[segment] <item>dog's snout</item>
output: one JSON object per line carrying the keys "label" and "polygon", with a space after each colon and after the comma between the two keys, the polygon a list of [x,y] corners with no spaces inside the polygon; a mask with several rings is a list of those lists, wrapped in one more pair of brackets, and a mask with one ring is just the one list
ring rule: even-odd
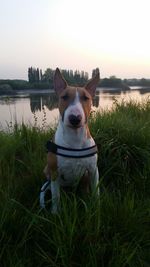
{"label": "dog's snout", "polygon": [[69,122],[70,122],[72,126],[78,126],[80,123],[82,119],[81,115],[76,115],[78,116],[71,114],[73,115],[69,115]]}

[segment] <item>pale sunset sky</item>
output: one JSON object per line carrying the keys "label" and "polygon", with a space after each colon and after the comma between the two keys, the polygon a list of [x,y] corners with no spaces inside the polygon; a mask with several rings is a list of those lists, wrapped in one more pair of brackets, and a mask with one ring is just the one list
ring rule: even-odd
{"label": "pale sunset sky", "polygon": [[150,21],[150,0],[0,0],[0,79],[27,79],[27,69],[31,66],[40,68],[44,71],[48,67],[55,69],[57,66],[63,69],[83,70],[88,72],[90,76],[93,69],[99,66],[102,78],[114,75],[121,78],[150,78],[150,35],[149,31]]}

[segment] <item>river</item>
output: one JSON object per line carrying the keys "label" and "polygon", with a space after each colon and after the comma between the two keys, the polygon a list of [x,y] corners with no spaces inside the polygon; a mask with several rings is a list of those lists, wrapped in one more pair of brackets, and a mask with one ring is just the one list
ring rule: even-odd
{"label": "river", "polygon": [[[9,126],[14,125],[15,122],[19,123],[23,122],[26,124],[39,126],[44,128],[50,125],[54,125],[57,122],[59,114],[57,106],[58,102],[56,94],[50,90],[39,90],[21,91],[15,95],[11,96],[4,95],[0,97],[0,128],[5,129]],[[102,110],[111,109],[115,101],[120,101],[123,99],[127,102],[130,98],[139,102],[144,98],[150,97],[150,88],[132,87],[131,86],[131,90],[123,91],[119,89],[111,88],[97,88],[96,95],[93,101],[93,110]]]}

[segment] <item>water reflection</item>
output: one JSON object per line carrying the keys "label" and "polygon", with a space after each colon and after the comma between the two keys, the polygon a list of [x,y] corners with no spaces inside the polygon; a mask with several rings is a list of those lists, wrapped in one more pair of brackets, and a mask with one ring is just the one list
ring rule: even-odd
{"label": "water reflection", "polygon": [[145,94],[150,92],[150,88],[146,88],[142,89],[144,88],[140,88],[137,90],[141,93],[139,94]]}
{"label": "water reflection", "polygon": [[30,96],[30,104],[31,110],[34,114],[37,111],[42,111],[43,107],[46,106],[49,110],[53,110],[53,109],[58,107],[58,99],[55,93],[50,93],[50,95],[35,95],[35,94]]}
{"label": "water reflection", "polygon": [[111,89],[107,89],[105,88],[101,89],[101,88],[98,90],[99,104],[98,108],[103,109],[111,109],[114,102],[118,101],[121,102],[122,100],[127,101],[132,100],[140,102],[144,99],[148,97],[150,97],[150,88],[148,88],[134,87],[134,86],[130,88],[132,89],[127,90]]}
{"label": "water reflection", "polygon": [[[54,108],[58,108],[58,98],[56,94],[57,93],[52,92],[49,94],[44,95],[42,94],[36,94],[30,95],[30,102],[31,110],[32,112],[41,111],[44,105],[45,106],[50,110],[53,110]],[[121,94],[125,94],[128,92],[118,89],[113,89],[115,88],[109,89],[103,88],[99,88],[96,92],[96,94],[93,100],[93,106],[97,108],[100,106],[100,98],[105,99],[114,100],[114,96],[120,96]]]}
{"label": "water reflection", "polygon": [[[45,92],[41,91],[33,92],[24,92],[15,96],[0,96],[0,122],[2,126],[6,125],[6,122],[15,121],[20,122],[24,121],[25,123],[29,123],[34,124],[34,117],[36,113],[38,120],[40,126],[43,120],[43,109],[46,114],[46,118],[47,124],[51,124],[57,120],[59,114],[58,107],[58,99],[55,93],[48,90]],[[123,99],[125,100],[132,99],[140,101],[145,97],[150,96],[150,88],[139,88],[131,88],[131,90],[123,91],[118,89],[114,89],[98,88],[96,92],[96,95],[93,100],[93,104],[96,109],[109,109],[113,106],[114,100],[120,101]]]}

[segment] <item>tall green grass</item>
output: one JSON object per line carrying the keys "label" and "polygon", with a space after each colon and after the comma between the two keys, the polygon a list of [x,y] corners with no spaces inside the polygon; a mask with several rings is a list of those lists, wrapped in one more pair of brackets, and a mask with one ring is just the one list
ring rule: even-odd
{"label": "tall green grass", "polygon": [[48,211],[42,211],[39,207],[39,192],[44,180],[43,170],[46,160],[45,142],[54,135],[54,130],[50,129],[46,131],[33,127],[15,125],[12,132],[0,132],[0,262],[3,267],[15,267],[76,266],[129,267],[150,266],[150,101],[140,104],[132,102],[116,104],[112,112],[94,113],[90,119],[90,127],[99,149],[99,158],[98,163],[100,175],[100,202],[96,201],[94,195],[90,196],[85,200],[80,198],[73,193],[68,195],[62,192],[61,199],[61,212],[57,215],[53,215]]}

